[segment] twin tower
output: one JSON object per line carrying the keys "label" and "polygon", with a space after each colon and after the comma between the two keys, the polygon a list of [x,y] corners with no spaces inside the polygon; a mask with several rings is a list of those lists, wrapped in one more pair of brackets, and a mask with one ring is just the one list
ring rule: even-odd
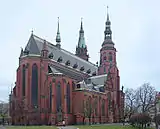
{"label": "twin tower", "polygon": [[[116,48],[114,46],[114,42],[112,40],[112,36],[111,23],[109,19],[109,15],[107,12],[107,19],[105,25],[104,38],[104,42],[103,40],[102,46],[100,50],[100,60],[98,69],[98,73],[99,75],[107,73],[111,63],[116,66]],[[86,43],[85,42],[83,26],[83,23],[81,19],[81,24],[79,32],[79,36],[78,45],[76,48],[76,52],[75,54],[79,57],[87,61],[89,61],[89,56],[87,52],[88,52]],[[59,28],[59,17],[58,20],[58,26],[56,38],[56,42],[57,42],[56,46],[60,48],[61,46],[60,41],[61,43],[61,40]]]}

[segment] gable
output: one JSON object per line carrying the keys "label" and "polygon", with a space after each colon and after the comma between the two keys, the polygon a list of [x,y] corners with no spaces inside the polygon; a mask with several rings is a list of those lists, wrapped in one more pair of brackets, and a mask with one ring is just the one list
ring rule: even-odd
{"label": "gable", "polygon": [[26,47],[25,46],[25,51],[27,51],[27,50],[32,54],[40,54],[40,51],[33,37],[33,35],[31,35],[31,36]]}

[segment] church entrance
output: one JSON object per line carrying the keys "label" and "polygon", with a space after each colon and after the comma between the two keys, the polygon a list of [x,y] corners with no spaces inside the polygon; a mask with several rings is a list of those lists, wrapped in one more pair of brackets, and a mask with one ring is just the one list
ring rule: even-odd
{"label": "church entrance", "polygon": [[57,112],[57,119],[56,120],[58,121],[56,121],[58,125],[62,123],[63,119],[63,113],[61,108],[59,108],[59,110]]}

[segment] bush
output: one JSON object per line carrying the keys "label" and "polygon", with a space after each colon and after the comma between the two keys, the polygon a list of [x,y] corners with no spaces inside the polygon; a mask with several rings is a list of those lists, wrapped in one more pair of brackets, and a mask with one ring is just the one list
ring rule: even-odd
{"label": "bush", "polygon": [[131,125],[136,126],[143,127],[141,128],[145,127],[146,129],[146,125],[151,122],[151,119],[149,115],[144,113],[140,113],[138,114],[132,115],[130,119],[130,121]]}
{"label": "bush", "polygon": [[160,125],[160,114],[159,114],[155,116],[153,120],[156,124]]}

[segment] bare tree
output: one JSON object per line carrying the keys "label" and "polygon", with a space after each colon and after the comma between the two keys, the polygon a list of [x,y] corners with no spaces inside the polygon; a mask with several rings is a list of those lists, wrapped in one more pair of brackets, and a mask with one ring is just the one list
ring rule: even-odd
{"label": "bare tree", "polygon": [[8,105],[8,104],[1,101],[0,104],[0,116],[2,119],[2,124],[4,124],[5,120],[5,118],[9,117],[7,115],[9,110]]}
{"label": "bare tree", "polygon": [[130,119],[131,116],[136,113],[147,113],[149,114],[152,108],[153,110],[155,106],[155,101],[156,93],[155,88],[148,83],[145,83],[137,89],[135,90],[131,89],[127,89],[125,93],[125,118],[128,117]]}
{"label": "bare tree", "polygon": [[136,93],[137,101],[138,106],[139,104],[139,112],[144,113],[149,113],[151,108],[153,108],[155,100],[156,94],[155,88],[148,83],[144,83],[140,88],[139,87]]}
{"label": "bare tree", "polygon": [[95,99],[93,103],[90,96],[86,101],[83,101],[83,124],[86,117],[87,118],[89,119],[89,124],[91,124],[91,119],[94,112],[96,113],[96,109],[95,111],[97,104],[97,100]]}
{"label": "bare tree", "polygon": [[131,89],[127,89],[125,92],[125,109],[124,113],[125,111],[124,117],[126,118],[130,118],[132,114],[134,114],[135,113],[137,108],[138,108],[138,105],[136,105],[136,94],[135,90]]}

